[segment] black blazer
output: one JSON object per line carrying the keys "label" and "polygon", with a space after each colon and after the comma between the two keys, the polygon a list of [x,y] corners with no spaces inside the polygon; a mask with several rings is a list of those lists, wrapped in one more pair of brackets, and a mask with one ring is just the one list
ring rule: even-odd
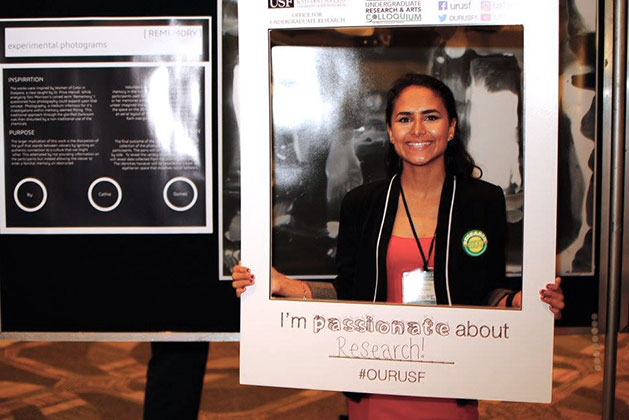
{"label": "black blazer", "polygon": [[[505,199],[501,188],[480,180],[468,178],[455,178],[448,175],[443,186],[439,207],[435,246],[435,286],[438,304],[449,304],[448,295],[449,288],[451,305],[488,305],[492,291],[499,288],[505,277],[505,238],[506,222]],[[344,198],[341,209],[339,232],[337,243],[337,263],[338,275],[334,284],[339,299],[365,301],[387,301],[386,254],[395,219],[400,191],[399,175],[391,180],[375,182],[361,186],[349,192]],[[475,256],[466,253],[462,244],[464,235],[473,230],[481,230],[487,238],[487,248],[482,254]],[[453,193],[455,199],[451,208]],[[449,224],[450,212],[453,218]]]}

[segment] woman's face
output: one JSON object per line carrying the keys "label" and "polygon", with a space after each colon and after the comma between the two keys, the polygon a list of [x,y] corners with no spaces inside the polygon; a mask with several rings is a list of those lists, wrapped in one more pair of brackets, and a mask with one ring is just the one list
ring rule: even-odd
{"label": "woman's face", "polygon": [[390,123],[386,126],[389,138],[395,150],[402,160],[403,165],[424,166],[435,163],[444,164],[444,154],[448,141],[454,137],[455,132],[456,120],[449,121],[448,114],[441,98],[430,89],[422,86],[409,86],[403,90],[397,98],[394,105]]}

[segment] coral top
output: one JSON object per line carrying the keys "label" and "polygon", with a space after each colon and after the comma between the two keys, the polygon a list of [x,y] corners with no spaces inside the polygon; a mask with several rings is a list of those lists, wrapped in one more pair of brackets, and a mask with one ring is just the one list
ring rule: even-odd
{"label": "coral top", "polygon": [[[468,420],[478,420],[478,414],[477,401],[472,401],[460,406],[455,399],[444,398],[413,397],[372,394],[364,397],[358,403],[348,399],[348,412],[350,420],[422,419],[439,420],[459,419]],[[393,303],[402,303],[402,274],[418,268],[423,264],[415,239],[392,235],[388,247],[386,260],[387,268],[387,301]],[[419,239],[424,252],[424,256],[428,254],[432,237]],[[434,267],[434,250],[428,261],[429,268]]]}
{"label": "coral top", "polygon": [[[409,238],[392,235],[388,247],[386,260],[387,268],[387,302],[396,303],[402,303],[402,277],[403,273],[413,271],[423,265],[423,261],[414,237]],[[434,249],[430,256],[428,256],[432,237],[426,237],[424,238],[419,238],[424,254],[428,259],[428,268],[434,269]]]}

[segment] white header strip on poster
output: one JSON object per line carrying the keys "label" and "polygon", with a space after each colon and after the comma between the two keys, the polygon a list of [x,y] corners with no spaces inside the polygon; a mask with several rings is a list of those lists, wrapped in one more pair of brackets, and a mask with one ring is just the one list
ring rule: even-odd
{"label": "white header strip on poster", "polygon": [[138,56],[171,55],[187,58],[197,58],[203,54],[203,27],[199,25],[188,25],[166,26],[110,26],[88,27],[49,27],[5,28],[5,51],[6,57],[53,57],[76,56]]}

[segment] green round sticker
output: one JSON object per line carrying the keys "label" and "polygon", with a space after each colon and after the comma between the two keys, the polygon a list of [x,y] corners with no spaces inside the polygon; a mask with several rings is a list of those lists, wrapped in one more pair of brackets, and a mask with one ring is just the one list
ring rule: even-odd
{"label": "green round sticker", "polygon": [[482,255],[486,251],[488,242],[487,237],[485,233],[479,230],[470,230],[463,236],[462,243],[463,248],[468,255],[476,257]]}

